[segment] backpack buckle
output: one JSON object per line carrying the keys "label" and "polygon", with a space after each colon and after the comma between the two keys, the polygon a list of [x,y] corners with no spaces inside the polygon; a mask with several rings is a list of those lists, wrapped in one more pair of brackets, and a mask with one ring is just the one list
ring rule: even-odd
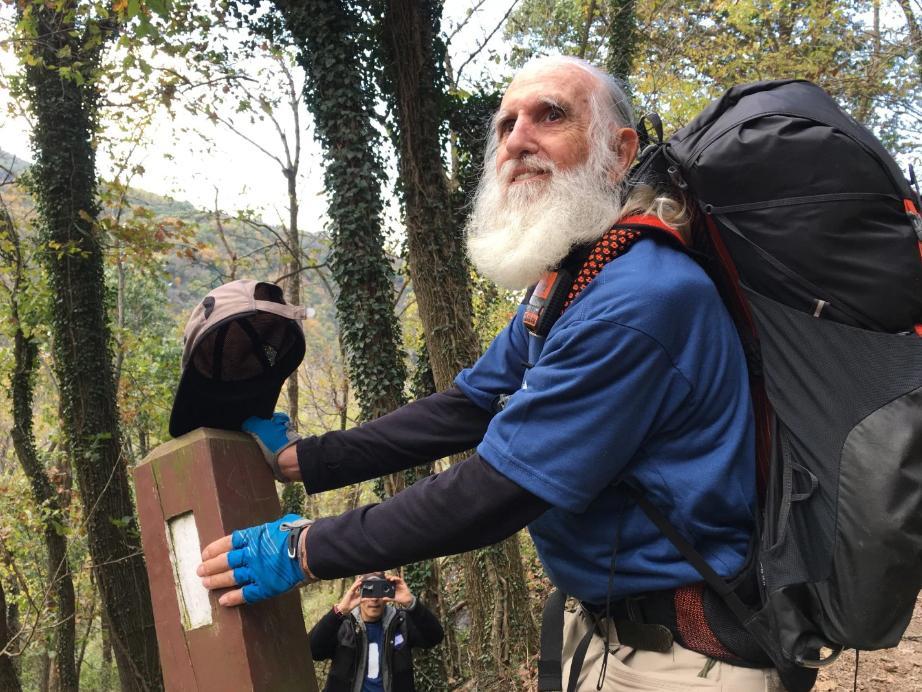
{"label": "backpack buckle", "polygon": [[909,213],[910,221],[919,241],[922,242],[922,216],[919,215],[919,213]]}
{"label": "backpack buckle", "polygon": [[904,199],[904,208],[919,242],[922,242],[922,216],[911,199]]}
{"label": "backpack buckle", "polygon": [[667,171],[673,184],[680,190],[687,190],[688,186],[681,173],[680,169],[677,166],[673,165],[667,168]]}

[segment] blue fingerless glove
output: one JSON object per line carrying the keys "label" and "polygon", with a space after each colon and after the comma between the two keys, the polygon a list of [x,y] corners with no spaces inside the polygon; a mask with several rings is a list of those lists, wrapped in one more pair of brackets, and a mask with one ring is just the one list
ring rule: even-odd
{"label": "blue fingerless glove", "polygon": [[289,514],[276,521],[232,532],[232,550],[227,554],[228,565],[232,569],[236,583],[241,586],[244,599],[249,604],[279,595],[308,581],[300,565],[298,542],[300,534],[312,522],[295,514]]}
{"label": "blue fingerless glove", "polygon": [[284,483],[291,481],[281,473],[278,462],[278,455],[289,446],[295,443],[302,438],[293,430],[289,416],[282,412],[277,412],[269,419],[250,417],[243,422],[241,429],[254,437],[276,479]]}

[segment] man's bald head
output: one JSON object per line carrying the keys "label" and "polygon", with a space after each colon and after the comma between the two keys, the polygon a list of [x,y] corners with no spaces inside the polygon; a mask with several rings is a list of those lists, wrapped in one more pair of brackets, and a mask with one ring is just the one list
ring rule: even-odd
{"label": "man's bald head", "polygon": [[545,72],[550,70],[565,69],[577,70],[591,77],[598,90],[596,95],[599,99],[601,108],[608,111],[615,122],[621,127],[633,127],[635,123],[632,105],[623,84],[616,78],[586,61],[574,56],[544,56],[532,59],[517,73],[516,78],[523,75]]}

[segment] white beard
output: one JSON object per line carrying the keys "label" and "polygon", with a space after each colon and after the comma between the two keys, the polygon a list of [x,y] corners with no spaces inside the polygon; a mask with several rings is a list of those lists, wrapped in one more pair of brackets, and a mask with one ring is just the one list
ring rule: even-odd
{"label": "white beard", "polygon": [[[564,259],[574,246],[599,239],[621,215],[620,187],[610,182],[608,173],[597,164],[588,163],[567,171],[558,171],[550,160],[530,158],[507,161],[499,173],[488,161],[473,203],[473,208],[466,227],[468,255],[479,272],[503,287],[516,290],[532,285]],[[529,170],[550,172],[548,178],[508,185],[512,169],[525,165]]]}

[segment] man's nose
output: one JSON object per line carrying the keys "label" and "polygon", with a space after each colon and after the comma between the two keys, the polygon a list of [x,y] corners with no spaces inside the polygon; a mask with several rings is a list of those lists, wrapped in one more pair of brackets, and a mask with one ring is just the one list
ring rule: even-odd
{"label": "man's nose", "polygon": [[507,155],[511,158],[520,158],[524,155],[537,153],[538,149],[538,144],[534,124],[525,118],[519,117],[516,121],[511,131],[507,136],[505,143]]}

